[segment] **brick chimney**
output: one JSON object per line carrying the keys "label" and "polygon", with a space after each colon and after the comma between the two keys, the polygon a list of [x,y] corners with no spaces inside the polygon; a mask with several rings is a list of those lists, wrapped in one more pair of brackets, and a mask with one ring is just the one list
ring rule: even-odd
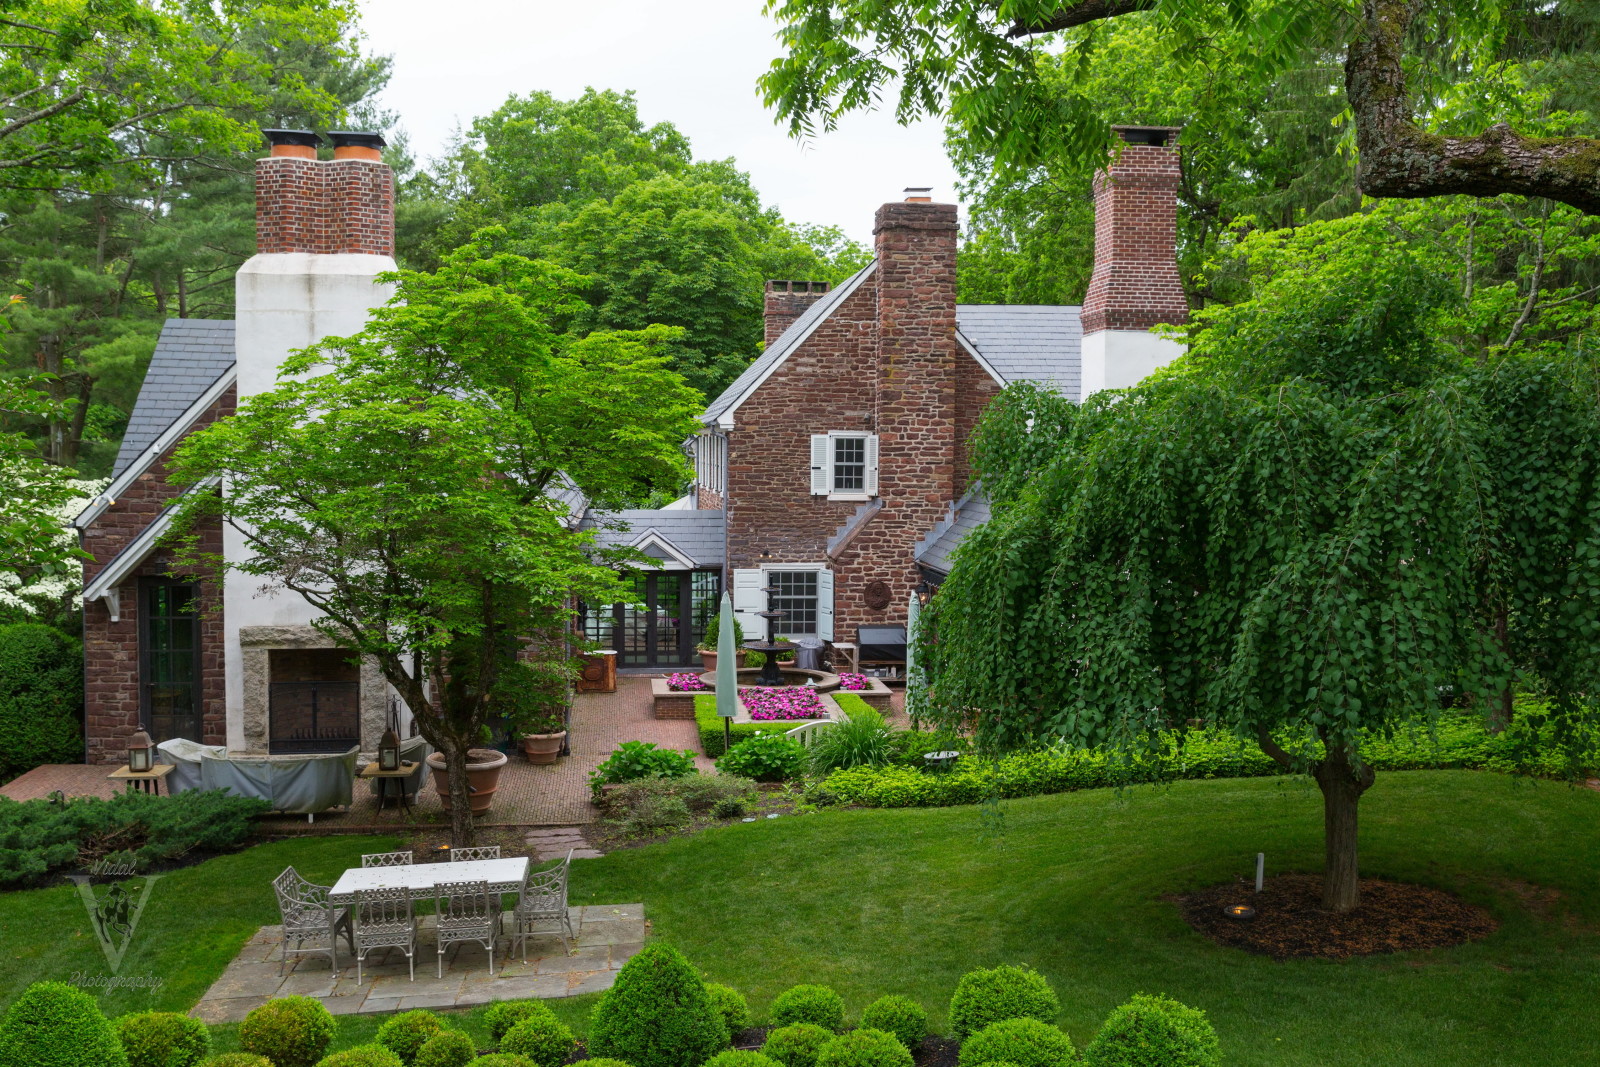
{"label": "brick chimney", "polygon": [[384,139],[376,133],[341,131],[329,134],[334,144],[334,159],[317,159],[318,136],[311,131],[263,130],[271,146],[269,157],[256,161],[257,251],[262,254],[288,253],[393,255],[394,247],[394,187],[391,169],[380,160]]}
{"label": "brick chimney", "polygon": [[1082,397],[1103,389],[1130,387],[1183,352],[1183,346],[1147,332],[1157,324],[1185,324],[1189,311],[1176,262],[1176,191],[1180,178],[1179,127],[1113,126],[1118,139],[1110,165],[1095,177],[1095,249],[1093,270],[1082,309],[1083,346]]}
{"label": "brick chimney", "polygon": [[765,286],[764,304],[765,344],[769,346],[808,308],[830,290],[830,283],[819,281],[769,280]]}

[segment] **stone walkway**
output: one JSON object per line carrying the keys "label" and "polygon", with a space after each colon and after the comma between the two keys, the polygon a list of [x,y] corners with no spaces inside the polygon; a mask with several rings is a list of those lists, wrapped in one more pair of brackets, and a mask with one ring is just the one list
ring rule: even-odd
{"label": "stone walkway", "polygon": [[577,939],[570,955],[559,936],[545,934],[529,940],[527,958],[501,955],[511,949],[505,940],[497,947],[495,975],[488,974],[488,953],[480,945],[454,944],[445,954],[444,978],[439,978],[431,915],[422,917],[416,953],[414,982],[409,976],[405,954],[394,949],[371,953],[362,969],[362,982],[357,985],[355,962],[341,939],[340,968],[332,971],[326,958],[300,958],[280,977],[281,926],[263,926],[189,1013],[209,1024],[237,1022],[270,998],[297,994],[315,997],[335,1015],[475,1006],[501,1000],[574,996],[609,989],[620,966],[640,949],[648,933],[642,903],[616,905],[593,905],[571,909]]}

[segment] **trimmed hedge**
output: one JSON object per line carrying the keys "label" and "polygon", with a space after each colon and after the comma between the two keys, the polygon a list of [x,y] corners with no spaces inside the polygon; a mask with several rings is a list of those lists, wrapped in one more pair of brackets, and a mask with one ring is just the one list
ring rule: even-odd
{"label": "trimmed hedge", "polygon": [[1083,1061],[1089,1067],[1219,1067],[1221,1059],[1218,1039],[1204,1012],[1166,997],[1139,994],[1112,1012],[1096,1036],[1084,1050]]}
{"label": "trimmed hedge", "polygon": [[969,1036],[962,1045],[959,1054],[959,1067],[977,1067],[997,1063],[1012,1063],[1020,1067],[1067,1067],[1077,1059],[1069,1036],[1057,1027],[1032,1018],[1023,1017],[998,1021]]}
{"label": "trimmed hedge", "polygon": [[404,1067],[401,1060],[392,1050],[382,1045],[371,1044],[354,1047],[334,1053],[317,1062],[316,1067]]}
{"label": "trimmed hedge", "polygon": [[39,982],[28,987],[6,1012],[0,1024],[0,1067],[129,1067],[127,1058],[109,1022],[103,1016],[94,997],[77,987],[61,982]]}
{"label": "trimmed hedge", "polygon": [[[506,1053],[493,1053],[474,1059],[468,1067],[535,1067],[532,1061],[525,1057]],[[591,1060],[586,1062],[596,1062]]]}
{"label": "trimmed hedge", "polygon": [[836,1036],[820,1049],[815,1067],[914,1067],[911,1053],[894,1035],[876,1030],[862,1028]]}
{"label": "trimmed hedge", "polygon": [[[715,693],[696,695],[694,700],[696,725],[699,733],[701,747],[705,755],[714,759],[725,754],[723,720],[716,714]],[[730,729],[733,745],[763,734],[782,733],[794,727],[792,722],[761,722],[757,723],[731,723]]]}
{"label": "trimmed hedge", "polygon": [[814,1067],[819,1050],[834,1038],[834,1034],[826,1028],[808,1023],[797,1023],[769,1030],[761,1052],[786,1067]]}
{"label": "trimmed hedge", "polygon": [[442,1020],[432,1012],[418,1009],[404,1012],[390,1017],[379,1026],[375,1039],[376,1043],[389,1049],[406,1065],[412,1064],[422,1046],[432,1038],[447,1029]]}
{"label": "trimmed hedge", "polygon": [[262,1056],[240,1052],[218,1054],[202,1062],[201,1067],[273,1067],[271,1061]]}
{"label": "trimmed hedge", "polygon": [[771,1004],[770,1017],[773,1025],[781,1027],[798,1023],[808,1023],[836,1032],[844,1028],[844,1005],[840,995],[825,984],[799,984],[779,994]]}
{"label": "trimmed hedge", "polygon": [[195,1067],[210,1052],[210,1036],[207,1026],[201,1021],[176,1012],[146,1012],[120,1017],[114,1024],[117,1037],[127,1056],[130,1067]]}
{"label": "trimmed hedge", "polygon": [[[995,796],[1013,798],[1181,779],[1239,778],[1287,774],[1253,743],[1216,731],[1189,733],[1180,746],[1174,736],[1160,756],[1129,759],[1114,753],[1061,747],[1017,753],[992,760],[973,756],[960,757],[946,774],[929,774],[911,766],[859,767],[832,772],[820,785],[841,801],[871,807],[920,807],[979,803]],[[1462,768],[1528,772],[1562,778],[1570,772],[1565,762],[1516,726],[1500,734],[1489,734],[1478,720],[1458,717],[1442,720],[1433,734],[1371,739],[1363,745],[1363,755],[1377,771]]]}
{"label": "trimmed hedge", "polygon": [[621,1060],[633,1067],[697,1067],[729,1044],[729,1036],[722,1016],[706,993],[704,982],[680,952],[665,944],[654,943],[646,946],[626,962],[592,1014],[587,1049],[593,1055]]}
{"label": "trimmed hedge", "polygon": [[493,1040],[497,1043],[514,1026],[530,1016],[538,1014],[553,1014],[547,1004],[536,1000],[515,1000],[491,1003],[485,1011],[484,1019]]}
{"label": "trimmed hedge", "polygon": [[34,623],[0,624],[0,784],[44,763],[78,763],[83,757],[80,723],[83,703],[83,659],[80,644],[53,627]]}
{"label": "trimmed hedge", "polygon": [[540,1067],[560,1067],[575,1048],[575,1039],[570,1029],[556,1018],[553,1012],[528,1015],[505,1033],[499,1044],[499,1051],[525,1057]]}
{"label": "trimmed hedge", "polygon": [[887,995],[873,1002],[862,1013],[860,1025],[865,1028],[876,1029],[894,1034],[907,1048],[914,1051],[927,1035],[927,1013],[918,1003],[907,997],[899,995]]}
{"label": "trimmed hedge", "polygon": [[334,1018],[320,1002],[310,997],[294,995],[270,1000],[250,1012],[240,1026],[238,1038],[241,1051],[266,1057],[277,1067],[311,1067],[322,1058],[333,1038],[336,1027]]}
{"label": "trimmed hedge", "polygon": [[1003,965],[990,969],[979,969],[967,973],[959,980],[951,1000],[947,1018],[953,1036],[964,1038],[998,1021],[1026,1017],[1052,1024],[1060,1011],[1059,1000],[1045,978],[1029,967]]}
{"label": "trimmed hedge", "polygon": [[728,1032],[730,1041],[738,1034],[749,1026],[750,1015],[746,998],[736,990],[725,985],[714,983],[707,983],[705,988],[711,1003],[721,1015]]}
{"label": "trimmed hedge", "polygon": [[784,1067],[778,1062],[759,1052],[744,1050],[726,1050],[707,1060],[703,1067]]}
{"label": "trimmed hedge", "polygon": [[465,1067],[477,1056],[477,1049],[470,1036],[460,1030],[445,1030],[432,1037],[421,1046],[413,1062],[415,1067]]}

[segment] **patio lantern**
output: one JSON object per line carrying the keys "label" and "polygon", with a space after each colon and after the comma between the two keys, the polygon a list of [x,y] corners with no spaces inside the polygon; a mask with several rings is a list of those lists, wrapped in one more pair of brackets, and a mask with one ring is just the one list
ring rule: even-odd
{"label": "patio lantern", "polygon": [[139,773],[147,773],[152,770],[155,760],[156,746],[149,734],[141,728],[130,737],[128,751],[128,764],[130,772]]}
{"label": "patio lantern", "polygon": [[387,772],[399,770],[400,764],[399,741],[392,728],[387,728],[381,738],[378,751],[378,761],[380,770]]}

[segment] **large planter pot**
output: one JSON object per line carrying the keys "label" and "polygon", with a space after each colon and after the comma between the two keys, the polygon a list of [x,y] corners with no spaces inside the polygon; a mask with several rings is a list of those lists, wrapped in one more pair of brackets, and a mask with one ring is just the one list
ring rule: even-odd
{"label": "large planter pot", "polygon": [[554,764],[558,758],[565,739],[567,735],[566,731],[549,734],[526,734],[522,736],[521,743],[528,762],[535,764]]}
{"label": "large planter pot", "polygon": [[[486,749],[469,750],[467,773],[470,796],[470,810],[475,816],[486,813],[491,805],[501,771],[509,759],[504,753]],[[451,810],[451,796],[444,754],[436,752],[429,755],[426,762],[432,771],[433,784],[445,810]]]}
{"label": "large planter pot", "polygon": [[702,651],[699,653],[702,660],[703,670],[709,672],[715,670],[718,661],[719,653],[714,651]]}

